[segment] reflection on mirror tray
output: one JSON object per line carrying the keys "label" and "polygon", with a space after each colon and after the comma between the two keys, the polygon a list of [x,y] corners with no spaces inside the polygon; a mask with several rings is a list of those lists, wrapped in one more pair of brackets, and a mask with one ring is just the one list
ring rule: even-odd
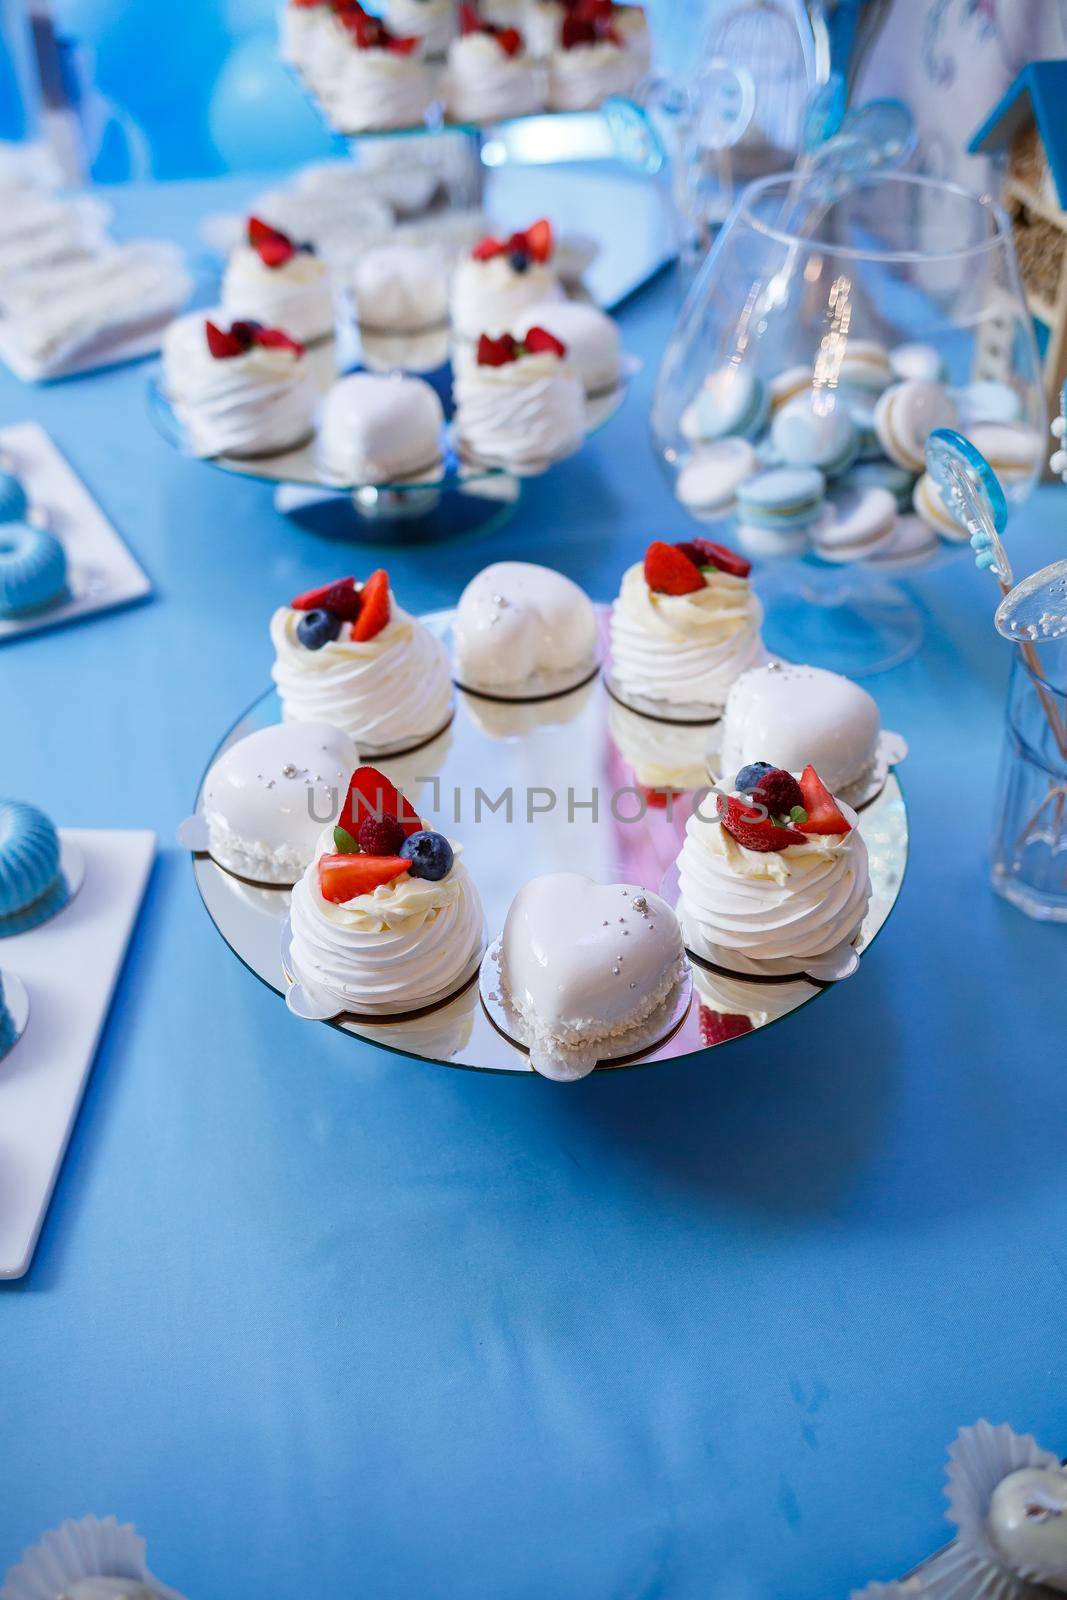
{"label": "reflection on mirror tray", "polygon": [[[488,941],[497,942],[519,889],[543,875],[569,873],[677,902],[676,862],[694,804],[702,799],[680,785],[662,791],[646,784],[648,760],[671,763],[673,753],[646,749],[654,725],[613,703],[600,676],[556,699],[507,704],[458,693],[455,717],[444,734],[421,749],[377,764],[426,822],[462,849],[462,862],[480,897]],[[599,1060],[598,1071],[680,1059],[769,1024],[818,996],[835,973],[829,969],[755,974],[706,961],[693,963],[683,1002],[673,995],[671,1015],[653,1042],[645,1038],[617,1059]],[[502,1024],[498,986],[473,981],[437,1009],[399,1020],[338,1018],[330,1026],[409,1056],[482,1071],[534,1071],[522,1029]],[[291,890],[250,884],[221,868],[190,835],[197,884],[210,918],[244,964],[280,996],[289,990],[282,957],[282,930],[289,912]],[[889,744],[878,768],[881,784],[858,815],[855,827],[869,858],[871,894],[855,949],[866,952],[896,902],[907,859],[907,818],[901,790],[889,763],[900,747]],[[280,721],[280,705],[273,690],[257,701],[230,731],[211,760],[242,737]],[[695,750],[686,745],[683,777],[702,779]],[[454,612],[423,619],[443,637],[448,633]],[[622,723],[640,722],[643,745],[635,750]],[[665,735],[691,741],[692,730],[663,727]]]}

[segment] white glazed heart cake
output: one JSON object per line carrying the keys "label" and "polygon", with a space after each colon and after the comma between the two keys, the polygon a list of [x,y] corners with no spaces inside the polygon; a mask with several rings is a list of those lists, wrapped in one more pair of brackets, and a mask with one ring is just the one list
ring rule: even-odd
{"label": "white glazed heart cake", "polygon": [[878,708],[871,695],[847,677],[816,667],[774,662],[748,671],[732,686],[724,709],[720,769],[731,777],[749,762],[762,760],[793,773],[811,762],[831,791],[835,793],[863,779],[875,761],[881,727]]}
{"label": "white glazed heart cake", "polygon": [[204,784],[201,807],[208,831],[208,850],[213,859],[227,870],[259,883],[293,885],[311,862],[322,827],[336,815],[358,759],[357,747],[346,733],[322,722],[280,724],[256,731],[228,748],[211,767]]}
{"label": "white glazed heart cake", "polygon": [[558,572],[532,563],[500,561],[485,568],[463,589],[453,626],[456,679],[464,687],[483,692],[517,695],[525,686],[538,693],[551,693],[575,686],[594,671],[597,657],[597,623],[593,606],[579,586]]}
{"label": "white glazed heart cake", "polygon": [[599,1047],[628,1035],[662,1006],[687,971],[678,919],[663,899],[637,885],[601,884],[579,873],[552,873],[533,879],[520,890],[509,909],[499,947],[499,973],[503,999],[528,1029],[531,1062],[548,1076],[581,1076],[595,1065]]}

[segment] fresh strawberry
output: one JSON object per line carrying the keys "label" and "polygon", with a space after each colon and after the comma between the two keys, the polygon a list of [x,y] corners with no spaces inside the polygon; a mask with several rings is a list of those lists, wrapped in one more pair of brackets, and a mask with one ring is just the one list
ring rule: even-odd
{"label": "fresh strawberry", "polygon": [[401,37],[390,35],[386,43],[388,48],[392,53],[403,56],[408,56],[414,53],[421,41],[417,35]]}
{"label": "fresh strawberry", "polygon": [[513,336],[506,333],[495,340],[484,334],[480,337],[477,349],[477,364],[481,366],[499,367],[510,363],[518,359],[518,346]]}
{"label": "fresh strawberry", "polygon": [[291,609],[299,611],[326,610],[344,621],[355,621],[359,616],[362,603],[360,589],[354,577],[347,577],[298,595],[290,603]]}
{"label": "fresh strawberry", "polygon": [[804,798],[798,782],[789,772],[782,769],[773,769],[761,777],[752,794],[752,801],[762,805],[774,816],[788,816],[795,807],[804,807]]}
{"label": "fresh strawberry", "polygon": [[370,856],[394,856],[398,854],[405,838],[403,828],[395,816],[383,814],[381,818],[370,816],[366,817],[360,827],[358,838],[359,849]]}
{"label": "fresh strawberry", "polygon": [[338,820],[339,825],[356,839],[366,817],[382,818],[389,816],[397,819],[405,838],[422,830],[422,822],[414,808],[387,777],[372,766],[362,766],[352,775],[345,803]]}
{"label": "fresh strawberry", "polygon": [[409,869],[410,861],[398,856],[371,856],[360,853],[323,855],[318,862],[318,875],[320,891],[325,900],[334,904],[343,904],[362,894],[369,894],[380,885],[390,882]]}
{"label": "fresh strawberry", "polygon": [[391,611],[388,574],[383,569],[377,569],[366,582],[363,588],[359,616],[352,626],[351,637],[355,642],[366,642],[377,636],[389,623]]}
{"label": "fresh strawberry", "polygon": [[701,538],[696,538],[678,545],[697,566],[712,566],[728,574],[742,578],[747,577],[751,571],[751,563],[726,546]]}
{"label": "fresh strawberry", "polygon": [[649,546],[644,559],[644,576],[649,588],[656,592],[678,595],[694,592],[705,586],[705,580],[698,568],[682,551],[662,541],[655,541]]}
{"label": "fresh strawberry", "polygon": [[279,237],[264,240],[256,247],[257,253],[264,265],[270,269],[274,270],[284,265],[295,256],[296,252],[295,246],[286,238]]}
{"label": "fresh strawberry", "polygon": [[205,329],[208,347],[211,355],[216,359],[228,359],[243,354],[247,347],[231,332],[223,330],[209,320],[205,320]]}
{"label": "fresh strawberry", "polygon": [[750,1017],[744,1014],[721,1013],[700,1002],[699,1007],[699,1022],[701,1035],[704,1045],[710,1047],[740,1037],[753,1031],[753,1025]]}
{"label": "fresh strawberry", "polygon": [[475,5],[469,3],[465,0],[459,7],[459,19],[460,31],[464,36],[482,31],[484,24]]}
{"label": "fresh strawberry", "polygon": [[486,237],[475,245],[471,253],[472,259],[480,261],[487,261],[505,253],[508,247],[506,243],[493,237]]}
{"label": "fresh strawberry", "polygon": [[277,236],[278,232],[274,227],[258,217],[254,215],[249,217],[247,228],[247,236],[248,242],[253,248],[266,239]]}
{"label": "fresh strawberry", "polygon": [[539,219],[525,231],[524,240],[527,253],[537,262],[548,262],[553,251],[553,232],[551,223],[546,219]]}
{"label": "fresh strawberry", "polygon": [[729,797],[724,806],[720,801],[720,821],[722,826],[742,846],[754,851],[764,853],[781,851],[791,845],[807,843],[804,834],[787,827],[780,827],[754,810],[744,801],[736,797]]}
{"label": "fresh strawberry", "polygon": [[813,766],[808,765],[800,777],[800,785],[804,806],[808,813],[808,819],[803,825],[806,834],[839,835],[851,832],[851,826],[838,807],[832,795],[820,779]]}
{"label": "fresh strawberry", "polygon": [[304,354],[304,346],[281,329],[262,328],[257,331],[254,342],[266,348],[278,348],[292,351],[297,357]]}
{"label": "fresh strawberry", "polygon": [[562,359],[566,354],[566,346],[557,338],[546,330],[538,326],[534,326],[528,330],[523,340],[523,345],[528,353],[539,353],[544,352],[551,353]]}
{"label": "fresh strawberry", "polygon": [[515,27],[503,27],[492,30],[498,44],[507,57],[517,57],[523,49],[523,34]]}

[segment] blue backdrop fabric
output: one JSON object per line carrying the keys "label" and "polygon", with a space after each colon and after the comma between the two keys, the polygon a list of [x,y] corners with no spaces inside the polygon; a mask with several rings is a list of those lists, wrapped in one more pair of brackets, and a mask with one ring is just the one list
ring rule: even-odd
{"label": "blue backdrop fabric", "polygon": [[[50,1525],[88,1510],[134,1520],[149,1539],[152,1566],[192,1600],[354,1595],[379,1600],[822,1600],[903,1570],[945,1538],[941,1485],[945,1448],[958,1426],[985,1414],[1067,1449],[1067,1401],[1060,1358],[1067,1305],[1064,930],[1031,924],[989,892],[986,859],[1009,649],[992,631],[993,588],[962,552],[908,581],[929,626],[922,655],[873,683],[885,720],[912,744],[902,775],[914,834],[909,872],[893,919],[856,977],[785,1023],[677,1067],[597,1076],[574,1087],[418,1065],[296,1020],[227,953],[202,911],[186,855],[172,842],[210,750],[237,713],[268,685],[270,611],[284,598],[341,572],[386,564],[415,611],[445,606],[490,558],[546,556],[603,600],[652,536],[680,536],[685,525],[653,458],[646,417],[657,360],[677,307],[665,278],[624,309],[625,344],[646,362],[623,411],[577,458],[527,485],[516,519],[496,538],[401,554],[385,543],[352,553],[291,528],[273,512],[269,489],[178,457],[152,429],[141,365],[32,391],[0,376],[0,415],[44,423],[155,578],[154,604],[0,650],[4,786],[74,826],[156,828],[163,848],[32,1272],[0,1293],[0,1568]],[[231,180],[115,190],[126,231],[170,229],[191,245],[202,214],[241,205],[252,186]],[[1063,492],[1042,489],[1012,534],[1017,571],[1063,553]],[[17,1180],[0,1132],[0,1187]]]}

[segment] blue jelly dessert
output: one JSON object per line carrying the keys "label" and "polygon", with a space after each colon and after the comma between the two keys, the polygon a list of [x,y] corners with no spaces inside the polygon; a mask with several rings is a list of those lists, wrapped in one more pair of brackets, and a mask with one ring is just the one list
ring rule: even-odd
{"label": "blue jelly dessert", "polygon": [[67,900],[67,889],[60,865],[60,843],[55,827],[48,817],[36,807],[22,802],[5,800],[0,802],[0,933],[7,934],[25,931],[55,914]]}
{"label": "blue jelly dessert", "polygon": [[0,618],[12,618],[37,611],[57,602],[67,592],[67,562],[63,547],[53,535],[20,521],[0,521]]}

